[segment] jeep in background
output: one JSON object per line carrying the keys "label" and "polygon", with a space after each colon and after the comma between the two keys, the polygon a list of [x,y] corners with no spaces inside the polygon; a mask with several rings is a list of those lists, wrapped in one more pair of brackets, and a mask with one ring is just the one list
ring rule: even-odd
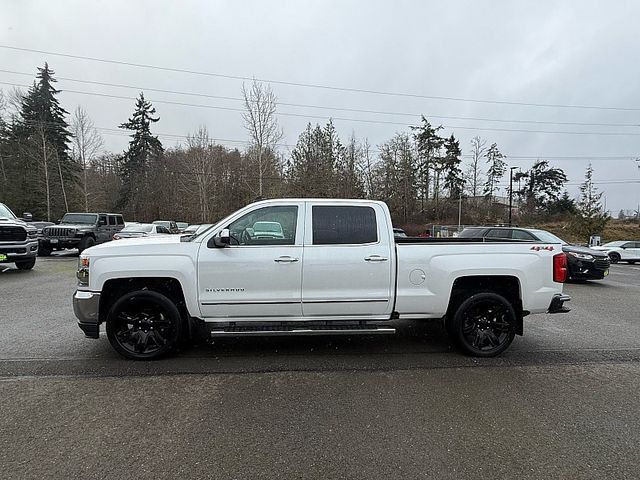
{"label": "jeep in background", "polygon": [[66,213],[58,225],[44,227],[40,245],[39,255],[48,256],[54,250],[60,250],[70,248],[77,248],[80,253],[91,246],[111,241],[114,235],[124,228],[124,220],[121,214],[105,213]]}
{"label": "jeep in background", "polygon": [[29,225],[16,217],[14,213],[5,205],[0,202],[0,263],[15,263],[16,267],[22,270],[31,270],[35,265],[38,247],[37,229]]}

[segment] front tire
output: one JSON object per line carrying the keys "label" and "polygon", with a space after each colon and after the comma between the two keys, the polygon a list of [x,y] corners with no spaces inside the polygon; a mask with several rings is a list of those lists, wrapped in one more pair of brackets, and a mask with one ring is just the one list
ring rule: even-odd
{"label": "front tire", "polygon": [[84,237],[79,244],[78,248],[79,254],[81,253],[88,248],[89,248],[95,245],[95,240],[93,237],[87,236],[89,237]]}
{"label": "front tire", "polygon": [[20,261],[15,262],[17,268],[21,270],[30,270],[35,266],[36,260],[35,258],[31,258],[31,259]]}
{"label": "front tire", "polygon": [[146,290],[141,290],[128,293],[116,300],[108,312],[106,323],[106,330],[109,341],[114,349],[121,355],[131,360],[155,360],[173,352],[181,336],[183,324],[179,311],[174,302],[166,296],[157,292]]}
{"label": "front tire", "polygon": [[613,252],[609,254],[610,262],[613,264],[617,264],[621,259],[621,255],[615,252]]}
{"label": "front tire", "polygon": [[38,252],[38,256],[50,256],[52,252],[52,248],[49,245],[42,243],[39,244]]}
{"label": "front tire", "polygon": [[508,348],[515,336],[517,321],[516,313],[510,302],[500,295],[488,292],[482,292],[473,295],[462,302],[455,312],[451,320],[451,332],[456,343],[468,355],[479,357],[493,357],[498,355]]}

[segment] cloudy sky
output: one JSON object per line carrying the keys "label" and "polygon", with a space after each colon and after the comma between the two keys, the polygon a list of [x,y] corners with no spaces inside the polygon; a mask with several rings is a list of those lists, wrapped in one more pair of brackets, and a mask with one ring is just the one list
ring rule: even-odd
{"label": "cloudy sky", "polygon": [[[129,117],[138,90],[145,90],[162,120],[154,127],[167,147],[204,124],[221,143],[242,148],[246,137],[239,110],[241,79],[228,77],[252,77],[269,81],[280,102],[305,106],[280,105],[278,110],[286,144],[293,144],[307,122],[324,122],[331,116],[344,138],[353,133],[377,145],[419,121],[420,113],[459,137],[465,153],[469,153],[469,140],[476,134],[499,145],[511,165],[527,169],[536,158],[547,159],[568,173],[570,194],[575,195],[589,160],[612,213],[640,205],[640,119],[640,36],[637,29],[640,1],[568,1],[278,1],[22,1],[0,0],[0,89],[11,90],[10,84],[30,84],[37,68],[47,60],[58,76],[62,104],[69,112],[82,104],[100,130],[108,150],[124,150],[128,137],[112,130]],[[150,68],[74,58],[60,54],[163,67]],[[385,113],[352,112],[344,109],[366,110]],[[166,68],[202,73],[169,72]],[[121,87],[86,82],[117,84]]]}

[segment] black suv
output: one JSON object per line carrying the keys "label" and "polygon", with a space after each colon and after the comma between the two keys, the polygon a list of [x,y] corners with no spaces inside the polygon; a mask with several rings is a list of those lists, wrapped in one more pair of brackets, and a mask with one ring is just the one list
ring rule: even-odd
{"label": "black suv", "polygon": [[105,213],[66,213],[58,225],[44,227],[40,245],[39,254],[43,256],[49,256],[53,250],[59,250],[69,248],[78,248],[80,253],[93,245],[111,241],[114,234],[118,232],[124,228],[124,220],[121,214]]}
{"label": "black suv", "polygon": [[567,275],[568,279],[602,279],[609,274],[610,261],[606,253],[588,248],[569,244],[558,237],[544,230],[509,227],[467,227],[459,234],[458,238],[485,238],[499,241],[500,239],[508,240],[537,241],[547,243],[561,243],[563,252],[567,255],[568,270]]}

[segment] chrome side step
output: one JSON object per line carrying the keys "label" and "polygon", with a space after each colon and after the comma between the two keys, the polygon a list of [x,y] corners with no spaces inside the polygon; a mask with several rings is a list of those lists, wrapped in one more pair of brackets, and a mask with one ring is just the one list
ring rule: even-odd
{"label": "chrome side step", "polygon": [[224,330],[211,330],[211,337],[229,337],[252,336],[301,336],[324,335],[360,335],[383,334],[396,334],[395,328],[382,327],[378,328],[375,327],[361,328],[293,328],[289,329],[280,327],[277,329],[262,329],[242,328],[236,327],[236,328]]}

